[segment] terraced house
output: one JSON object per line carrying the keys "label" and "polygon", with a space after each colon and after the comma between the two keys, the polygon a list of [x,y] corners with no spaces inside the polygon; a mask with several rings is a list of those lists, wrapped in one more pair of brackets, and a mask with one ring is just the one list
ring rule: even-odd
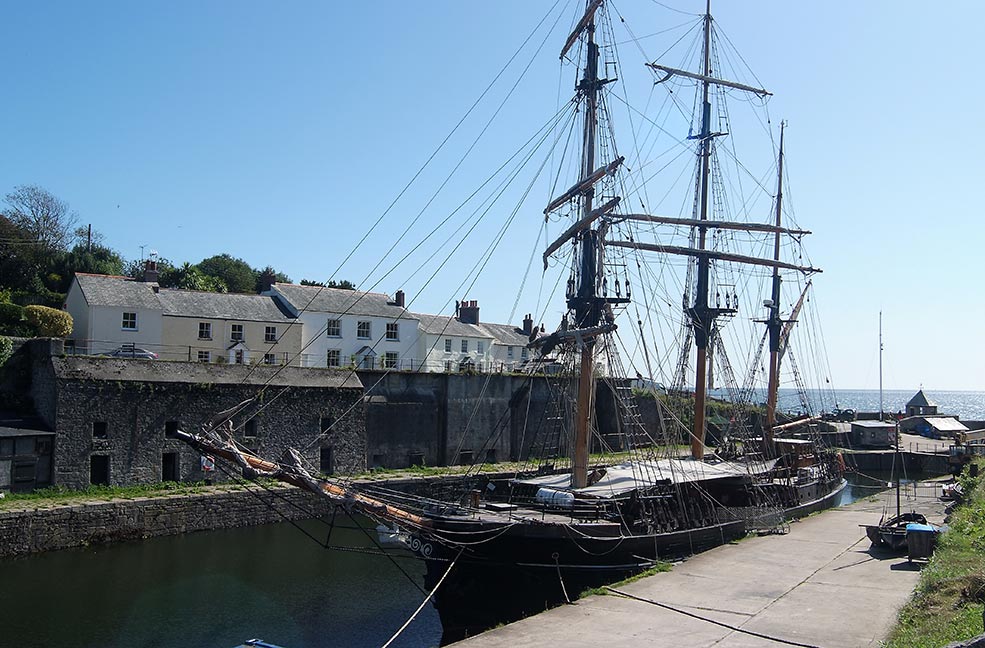
{"label": "terraced house", "polygon": [[407,311],[402,290],[392,296],[381,293],[276,283],[259,295],[217,293],[161,288],[151,270],[142,282],[126,277],[78,273],[66,298],[66,308],[74,319],[74,331],[68,347],[78,353],[210,363],[287,365],[317,368],[346,368],[453,373],[470,371],[499,372],[518,370],[528,359],[527,343],[532,323],[528,315],[522,329],[509,325],[480,323],[477,301],[460,302],[455,316],[418,314]]}
{"label": "terraced house", "polygon": [[92,354],[114,354],[208,363],[297,365],[301,349],[302,327],[278,298],[269,295],[226,294],[162,288],[154,281],[136,281],[126,277],[84,274],[79,273],[74,279],[66,299],[66,308],[74,320],[72,343],[78,352]]}

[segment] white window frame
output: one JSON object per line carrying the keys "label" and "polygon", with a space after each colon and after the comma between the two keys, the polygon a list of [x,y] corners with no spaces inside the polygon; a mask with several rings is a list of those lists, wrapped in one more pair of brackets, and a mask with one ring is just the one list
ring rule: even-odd
{"label": "white window frame", "polygon": [[[372,321],[357,321],[357,339],[372,339]],[[363,329],[365,329],[365,334],[361,334]]]}
{"label": "white window frame", "polygon": [[461,352],[464,353],[468,353],[468,349],[469,347],[468,343],[468,339],[462,339],[461,342]]}
{"label": "white window frame", "polygon": [[484,341],[480,340],[478,341],[477,342],[477,352],[479,355],[483,355],[485,351],[484,350]]}
{"label": "white window frame", "polygon": [[265,326],[265,342],[270,343],[275,343],[278,341],[277,332],[277,326]]}
{"label": "white window frame", "polygon": [[[138,326],[137,313],[125,311],[122,313],[121,330],[132,331],[138,330]],[[128,319],[132,323],[128,326]]]}
{"label": "white window frame", "polygon": [[230,333],[230,341],[236,342],[238,341],[240,342],[245,341],[245,328],[243,324],[231,324]]}
{"label": "white window frame", "polygon": [[449,338],[445,338],[444,343],[444,349],[446,353],[451,353],[452,351],[452,340]]}
{"label": "white window frame", "polygon": [[336,338],[341,337],[341,320],[337,319],[328,319],[326,323],[326,336]]}
{"label": "white window frame", "polygon": [[395,369],[399,368],[399,353],[388,351],[384,353],[383,360],[383,369]]}
{"label": "white window frame", "polygon": [[[328,349],[326,355],[326,366],[330,368],[341,367],[341,349]],[[333,365],[332,359],[333,353],[335,357],[335,362]]]}
{"label": "white window frame", "polygon": [[272,353],[265,353],[263,359],[263,364],[268,365],[273,365],[277,364],[276,358],[276,354]]}
{"label": "white window frame", "polygon": [[205,363],[211,363],[211,351],[205,350],[199,350],[197,353],[197,358],[198,362]]}
{"label": "white window frame", "polygon": [[509,359],[513,359],[514,357],[514,346],[508,344],[507,349],[507,358]]}
{"label": "white window frame", "polygon": [[198,339],[203,340],[212,340],[212,323],[208,322],[199,322],[199,328]]}
{"label": "white window frame", "polygon": [[397,322],[386,322],[386,328],[385,339],[389,341],[399,341],[399,326]]}

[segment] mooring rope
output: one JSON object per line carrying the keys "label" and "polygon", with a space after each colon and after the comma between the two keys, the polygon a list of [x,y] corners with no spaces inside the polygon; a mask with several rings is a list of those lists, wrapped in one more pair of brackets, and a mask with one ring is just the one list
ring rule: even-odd
{"label": "mooring rope", "polygon": [[722,622],[662,603],[627,593],[605,585],[604,589],[620,596],[634,600],[646,603],[702,621],[723,627],[733,631],[775,642],[791,646],[795,646],[801,648],[822,648],[813,644],[805,644],[760,633]]}
{"label": "mooring rope", "polygon": [[413,621],[435,594],[456,564],[464,549],[460,549],[459,552],[449,565],[445,572],[431,591],[421,603],[415,611],[387,642],[380,648],[388,648]]}

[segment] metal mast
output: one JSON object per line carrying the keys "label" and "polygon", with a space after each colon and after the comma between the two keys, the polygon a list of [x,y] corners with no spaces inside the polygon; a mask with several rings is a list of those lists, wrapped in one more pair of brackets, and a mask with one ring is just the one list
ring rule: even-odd
{"label": "metal mast", "polygon": [[[773,266],[771,300],[769,307],[769,316],[766,323],[769,337],[769,375],[766,426],[764,436],[768,450],[773,440],[773,428],[776,423],[776,416],[777,396],[779,384],[779,356],[782,327],[783,323],[780,318],[780,292],[781,282],[778,266]],[[779,261],[781,243],[779,230],[781,226],[784,141],[784,125],[781,121],[780,145],[778,160],[778,174],[775,219],[777,231],[774,236],[774,261]]]}

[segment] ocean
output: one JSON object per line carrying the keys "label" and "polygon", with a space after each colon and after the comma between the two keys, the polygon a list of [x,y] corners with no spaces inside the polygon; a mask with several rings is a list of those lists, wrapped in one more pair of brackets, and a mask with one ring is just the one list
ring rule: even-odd
{"label": "ocean", "polygon": [[[929,400],[938,405],[938,413],[957,416],[963,420],[985,420],[985,392],[967,391],[927,391],[923,392]],[[878,390],[813,390],[808,397],[813,406],[820,411],[829,411],[835,407],[856,409],[861,412],[879,412],[880,394]],[[917,390],[884,390],[882,395],[883,411],[890,413],[905,411],[906,403],[916,394]],[[778,404],[782,409],[794,411],[802,409],[796,389],[781,389],[778,396]]]}
{"label": "ocean", "polygon": [[[829,411],[835,408],[851,408],[861,412],[879,412],[880,395],[878,390],[808,390],[807,398],[811,411],[815,413]],[[954,415],[963,420],[985,421],[985,392],[973,391],[935,391],[925,390],[925,395],[931,402],[938,404],[938,414]],[[906,403],[916,394],[917,390],[883,390],[883,412],[894,413],[905,410]],[[792,413],[801,412],[805,409],[797,390],[780,388],[778,396],[778,409]],[[729,399],[729,394],[721,390],[715,390],[710,394],[716,398]],[[757,402],[765,402],[767,396],[763,393],[753,399]]]}

